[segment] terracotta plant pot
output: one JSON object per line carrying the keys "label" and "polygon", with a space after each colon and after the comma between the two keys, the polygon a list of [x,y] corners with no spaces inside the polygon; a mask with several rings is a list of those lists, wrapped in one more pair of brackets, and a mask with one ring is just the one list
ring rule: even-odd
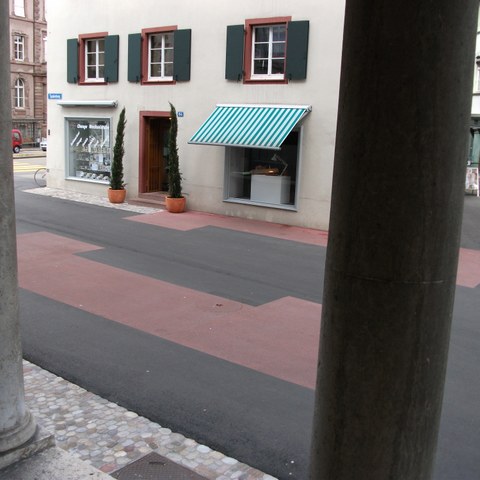
{"label": "terracotta plant pot", "polygon": [[112,203],[116,203],[114,204],[122,203],[125,201],[126,195],[126,189],[116,190],[111,189],[113,188],[109,188],[108,191],[108,198],[111,204]]}
{"label": "terracotta plant pot", "polygon": [[168,197],[168,195],[165,199],[167,211],[171,213],[181,213],[185,211],[186,202],[186,198],[184,197],[176,198]]}

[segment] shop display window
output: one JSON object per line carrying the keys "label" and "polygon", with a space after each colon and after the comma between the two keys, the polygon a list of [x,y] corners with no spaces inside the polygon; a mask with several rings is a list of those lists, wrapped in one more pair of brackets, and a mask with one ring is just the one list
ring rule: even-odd
{"label": "shop display window", "polygon": [[237,201],[241,203],[264,204],[268,206],[277,206],[287,208],[293,208],[295,204],[298,169],[298,159],[299,131],[293,131],[287,137],[280,150],[253,148],[227,147],[226,162],[226,182],[225,189],[227,201]]}
{"label": "shop display window", "polygon": [[67,137],[67,177],[87,181],[106,183],[110,182],[111,156],[111,120],[108,118],[70,118],[66,120]]}

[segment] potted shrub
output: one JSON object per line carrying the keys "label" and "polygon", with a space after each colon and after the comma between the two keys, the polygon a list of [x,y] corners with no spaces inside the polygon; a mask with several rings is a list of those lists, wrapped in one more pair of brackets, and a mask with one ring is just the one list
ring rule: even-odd
{"label": "potted shrub", "polygon": [[125,116],[125,106],[120,114],[117,125],[116,135],[111,166],[110,185],[108,192],[108,198],[111,203],[122,203],[125,201],[126,193],[125,184],[123,180],[123,168],[124,146],[124,137],[126,121]]}
{"label": "potted shrub", "polygon": [[166,207],[169,212],[174,213],[182,213],[185,209],[186,200],[182,193],[182,176],[179,169],[179,163],[177,141],[177,132],[178,128],[177,119],[177,115],[175,107],[170,102],[170,116],[169,149],[168,172],[168,179],[169,185],[168,194],[166,198]]}

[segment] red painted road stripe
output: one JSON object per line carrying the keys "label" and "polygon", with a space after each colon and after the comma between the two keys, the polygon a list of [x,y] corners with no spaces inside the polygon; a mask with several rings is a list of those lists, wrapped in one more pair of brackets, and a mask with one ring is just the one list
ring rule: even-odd
{"label": "red painted road stripe", "polygon": [[457,274],[457,285],[459,285],[471,288],[476,288],[480,283],[480,251],[467,249],[460,249],[458,273]]}
{"label": "red painted road stripe", "polygon": [[315,381],[321,305],[315,303],[288,297],[259,307],[255,307],[178,286],[79,257],[74,254],[94,250],[98,247],[49,233],[41,232],[18,235],[19,284],[23,288],[52,299],[174,342],[244,366],[269,375],[313,389]]}
{"label": "red painted road stripe", "polygon": [[135,221],[177,230],[186,231],[209,226],[214,226],[227,229],[288,240],[315,245],[326,246],[328,237],[327,232],[318,230],[253,220],[192,211],[185,212],[180,215],[173,215],[165,211],[160,211],[155,213],[128,217],[128,220]]}
{"label": "red painted road stripe", "polygon": [[[324,231],[265,222],[193,211],[186,212],[181,215],[172,215],[164,211],[154,213],[135,216],[127,218],[130,220],[182,231],[186,231],[208,226],[212,226],[289,240],[327,247],[328,233]],[[461,248],[460,252],[459,265],[457,277],[457,285],[474,288],[480,284],[480,251]]]}

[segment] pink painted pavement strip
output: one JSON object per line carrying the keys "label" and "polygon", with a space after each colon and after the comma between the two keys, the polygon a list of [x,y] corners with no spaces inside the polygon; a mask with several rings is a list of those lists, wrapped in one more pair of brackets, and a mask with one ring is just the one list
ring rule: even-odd
{"label": "pink painted pavement strip", "polygon": [[[286,297],[262,306],[255,307],[154,279],[79,257],[77,253],[101,249],[96,246],[45,232],[18,235],[19,269],[19,282],[21,287],[52,299],[174,342],[308,388],[314,388],[321,312],[321,305],[292,297]],[[145,223],[184,230],[212,225],[320,245],[326,242],[326,234],[319,231],[236,219],[192,212],[189,219],[181,215],[165,215],[161,212],[130,218]],[[457,281],[458,285],[474,288],[480,285],[480,251],[461,249]],[[102,298],[116,298],[107,306]],[[97,296],[98,285],[102,285],[102,296]]]}
{"label": "pink painted pavement strip", "polygon": [[461,248],[459,258],[459,264],[457,276],[457,285],[471,288],[475,288],[480,285],[480,251]]}
{"label": "pink painted pavement strip", "polygon": [[320,230],[273,223],[208,213],[192,211],[185,212],[180,215],[174,215],[164,211],[160,211],[153,213],[129,217],[128,220],[139,222],[182,231],[187,231],[208,226],[212,226],[249,233],[322,246],[326,246],[328,237],[327,232]]}
{"label": "pink painted pavement strip", "polygon": [[[315,381],[321,306],[315,303],[290,297],[286,297],[259,307],[254,307],[133,273],[76,256],[75,253],[98,249],[98,247],[45,232],[18,235],[19,281],[21,287],[52,299],[174,342],[284,380],[313,389]],[[98,285],[102,285],[102,295],[98,296]],[[106,303],[105,298],[113,299]]]}

